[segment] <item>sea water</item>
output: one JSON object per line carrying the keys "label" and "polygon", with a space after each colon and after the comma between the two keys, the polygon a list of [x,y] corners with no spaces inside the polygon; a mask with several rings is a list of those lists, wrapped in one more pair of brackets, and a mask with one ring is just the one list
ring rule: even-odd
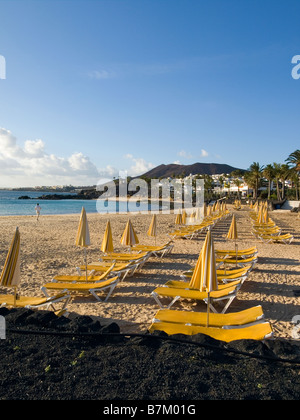
{"label": "sea water", "polygon": [[[94,213],[98,212],[103,213],[114,213],[118,212],[123,213],[127,212],[127,205],[126,201],[124,202],[109,201],[97,206],[97,200],[62,199],[55,200],[39,199],[37,198],[43,195],[54,194],[49,192],[33,191],[0,190],[0,216],[21,215],[35,215],[35,207],[38,202],[41,207],[41,215],[74,214],[79,214],[83,206],[87,213]],[[137,212],[150,210],[147,203],[142,203],[136,209]],[[29,196],[31,199],[19,199],[20,196]],[[66,194],[68,195],[71,193],[54,193],[62,195]]]}

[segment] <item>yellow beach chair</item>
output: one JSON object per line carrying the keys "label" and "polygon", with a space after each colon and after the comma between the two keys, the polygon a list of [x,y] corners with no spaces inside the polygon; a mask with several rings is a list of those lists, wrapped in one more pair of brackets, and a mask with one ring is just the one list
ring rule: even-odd
{"label": "yellow beach chair", "polygon": [[294,236],[290,234],[274,235],[268,235],[263,234],[259,235],[259,237],[263,242],[268,243],[280,243],[289,244],[294,240]]}
{"label": "yellow beach chair", "polygon": [[244,258],[248,258],[254,256],[258,254],[258,250],[256,246],[250,248],[238,250],[237,251],[233,249],[221,250],[215,250],[216,254],[216,256],[220,258],[233,257]]}
{"label": "yellow beach chair", "polygon": [[[52,280],[54,281],[67,282],[74,282],[72,283],[81,282],[99,282],[103,280],[108,278],[111,274],[115,266],[114,262],[113,264],[112,264],[108,267],[106,267],[105,271],[100,275],[96,276],[98,275],[91,274],[87,276],[88,275],[58,275],[54,276]],[[85,270],[86,266],[84,266]]]}
{"label": "yellow beach chair", "polygon": [[155,256],[157,257],[159,256],[163,257],[165,255],[169,254],[172,250],[174,246],[174,244],[170,241],[166,243],[166,244],[158,246],[144,245],[141,244],[135,245],[131,248],[133,252],[134,251],[145,252],[149,252]]}
{"label": "yellow beach chair", "polygon": [[[180,299],[185,299],[192,300],[203,301],[207,303],[209,297],[209,305],[211,310],[216,313],[218,312],[214,306],[215,303],[223,301],[228,301],[223,308],[222,313],[225,313],[228,308],[236,296],[239,289],[239,285],[228,285],[220,286],[219,290],[212,291],[208,296],[208,292],[200,292],[199,290],[187,288],[170,287],[166,286],[157,287],[151,294],[159,306],[163,309],[169,309],[174,303]],[[166,298],[172,299],[170,303],[166,305],[163,304],[160,299],[161,297]]]}
{"label": "yellow beach chair", "polygon": [[[112,276],[116,275],[120,275],[120,280],[123,281],[127,277],[132,276],[138,268],[139,264],[135,264],[131,262],[114,262],[114,267],[111,272]],[[78,272],[81,276],[86,268],[90,273],[90,275],[97,275],[97,273],[104,273],[111,264],[111,261],[103,262],[96,261],[90,263],[86,265],[88,266],[83,265],[76,268]]]}
{"label": "yellow beach chair", "polygon": [[[38,310],[43,309],[48,310],[52,309],[59,314],[63,313],[67,310],[67,306],[71,298],[71,296],[66,289],[54,296],[43,297],[25,296],[18,296],[15,300],[15,296],[10,294],[0,294],[0,306],[3,307],[10,306],[8,307],[23,308],[34,309]],[[59,308],[55,305],[59,304]]]}
{"label": "yellow beach chair", "polygon": [[[53,280],[53,281],[45,284],[41,289],[46,296],[48,296],[48,290],[61,290],[66,289],[71,295],[78,294],[85,294],[89,293],[93,295],[97,301],[107,301],[111,295],[117,285],[119,281],[119,275],[108,279],[97,282],[74,282],[76,283],[68,282],[62,282]],[[106,293],[105,298],[102,299],[97,295],[104,292]]]}
{"label": "yellow beach chair", "polygon": [[259,259],[255,256],[247,258],[237,258],[233,257],[229,258],[216,258],[217,268],[218,269],[224,265],[230,265],[235,264],[235,265],[240,267],[251,266],[251,271],[253,267],[254,267],[258,260]]}
{"label": "yellow beach chair", "polygon": [[[221,328],[227,326],[234,326],[251,325],[260,322],[264,319],[264,315],[261,304],[238,312],[222,314],[218,313],[213,313],[209,314],[209,326]],[[198,312],[182,310],[159,309],[152,320],[152,323],[164,322],[164,323],[168,322],[188,325],[201,326],[206,326],[207,320],[207,312]]]}
{"label": "yellow beach chair", "polygon": [[[2,270],[0,278],[0,286],[6,288],[4,289],[10,288],[14,289],[14,294],[0,294],[0,306],[6,306],[19,307],[34,309],[52,309],[59,314],[65,313],[68,304],[70,300],[70,294],[63,288],[60,293],[54,296],[41,297],[31,296],[21,296],[18,290],[21,278],[20,273],[20,235],[19,230],[17,227],[16,229]],[[59,310],[54,306],[59,303],[60,308]]]}
{"label": "yellow beach chair", "polygon": [[149,332],[151,333],[157,330],[166,332],[169,335],[180,334],[189,335],[204,334],[220,341],[229,342],[239,340],[251,339],[260,341],[271,338],[273,334],[272,328],[269,322],[260,323],[255,325],[247,326],[243,326],[239,328],[222,328],[187,325],[168,322],[160,322],[154,323],[149,327]]}
{"label": "yellow beach chair", "polygon": [[136,270],[141,269],[146,262],[150,257],[151,256],[151,252],[141,252],[139,253],[112,253],[105,255],[101,256],[101,261],[109,262],[107,261],[116,262],[136,264]]}
{"label": "yellow beach chair", "polygon": [[[245,277],[247,277],[251,270],[251,266],[245,266],[245,267],[233,269],[231,268],[226,270],[222,269],[217,269],[217,277],[219,282],[221,282],[226,283],[232,281],[241,280]],[[191,269],[185,272],[180,276],[182,279],[184,281],[191,278],[193,274],[194,268]]]}

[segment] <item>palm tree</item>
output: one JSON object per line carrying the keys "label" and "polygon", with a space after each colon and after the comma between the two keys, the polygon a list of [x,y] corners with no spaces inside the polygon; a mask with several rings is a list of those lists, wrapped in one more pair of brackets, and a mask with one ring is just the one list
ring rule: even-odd
{"label": "palm tree", "polygon": [[290,174],[290,170],[289,165],[285,164],[282,164],[280,170],[280,180],[282,184],[282,199],[286,198],[285,197],[285,181],[289,178]]}
{"label": "palm tree", "polygon": [[254,198],[257,199],[258,197],[258,190],[260,181],[264,167],[262,166],[257,162],[253,162],[250,167],[249,169],[250,175],[251,173],[251,178],[253,178],[254,184]]}
{"label": "palm tree", "polygon": [[274,178],[274,169],[272,165],[270,164],[269,164],[264,168],[263,172],[263,176],[268,180],[268,200],[270,200],[271,190],[271,183]]}
{"label": "palm tree", "polygon": [[290,165],[292,165],[291,170],[293,174],[297,176],[298,180],[298,182],[296,182],[296,198],[298,201],[298,186],[300,190],[300,186],[299,182],[300,168],[300,151],[298,148],[297,150],[290,154],[286,160],[285,161]]}
{"label": "palm tree", "polygon": [[296,171],[294,171],[291,167],[290,172],[289,179],[291,180],[293,188],[294,186],[295,188],[295,198],[298,202],[299,198],[299,194],[298,192],[299,184],[299,177]]}
{"label": "palm tree", "polygon": [[274,173],[274,177],[276,181],[277,199],[279,201],[281,201],[282,200],[279,183],[281,179],[282,169],[281,167],[282,165],[278,163],[275,163],[274,161],[273,165]]}
{"label": "palm tree", "polygon": [[[254,178],[252,173],[250,172],[246,172],[244,175],[244,180],[248,186],[249,188],[253,189],[253,191],[255,190],[256,182],[256,180]],[[254,199],[254,194],[253,197]]]}
{"label": "palm tree", "polygon": [[300,151],[298,148],[295,152],[291,153],[287,159],[285,160],[288,164],[293,165],[294,169],[299,172],[300,172]]}
{"label": "palm tree", "polygon": [[238,190],[238,194],[237,195],[239,199],[240,194],[239,187],[241,186],[242,182],[239,178],[235,178],[237,179],[233,179],[235,180],[233,181],[236,186],[237,186]]}

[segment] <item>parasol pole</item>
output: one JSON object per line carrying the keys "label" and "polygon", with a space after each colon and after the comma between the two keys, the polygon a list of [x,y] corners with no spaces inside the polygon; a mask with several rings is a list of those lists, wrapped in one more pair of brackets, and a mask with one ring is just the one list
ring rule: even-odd
{"label": "parasol pole", "polygon": [[88,277],[87,272],[87,250],[85,246],[84,250],[85,248],[85,265],[86,271],[85,269],[86,273],[86,282]]}
{"label": "parasol pole", "polygon": [[208,296],[207,307],[207,318],[206,327],[210,326],[209,325],[209,319],[210,303],[210,292],[208,292]]}

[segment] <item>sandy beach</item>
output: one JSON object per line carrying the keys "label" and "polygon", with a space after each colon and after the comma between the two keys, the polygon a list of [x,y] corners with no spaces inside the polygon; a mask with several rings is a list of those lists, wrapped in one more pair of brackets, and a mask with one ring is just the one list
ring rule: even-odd
{"label": "sandy beach", "polygon": [[[293,233],[294,241],[290,244],[265,244],[252,236],[248,206],[237,212],[228,206],[231,213],[236,215],[239,239],[238,244],[240,249],[257,246],[258,250],[258,262],[227,312],[239,311],[261,303],[266,319],[271,322],[274,333],[274,338],[291,339],[294,326],[291,321],[294,316],[300,315],[299,298],[300,253],[299,242],[300,220],[294,212],[279,210],[269,213],[273,220],[283,229],[283,233]],[[21,233],[21,282],[20,293],[24,295],[41,296],[41,286],[58,274],[76,274],[76,266],[84,264],[84,249],[75,246],[75,239],[80,215],[41,216],[39,222],[34,215],[1,217],[0,264],[2,268],[16,225]],[[196,262],[205,237],[204,233],[198,239],[186,240],[175,240],[173,252],[161,259],[151,257],[140,272],[118,284],[113,294],[107,302],[98,302],[90,295],[73,299],[69,306],[70,314],[82,314],[99,317],[101,324],[115,322],[119,324],[122,332],[146,332],[158,307],[151,295],[151,291],[168,280],[179,280],[182,272]],[[114,246],[116,250],[127,250],[119,243],[129,215],[88,214],[91,245],[87,250],[88,262],[96,261],[101,257],[100,247],[107,221],[110,220],[113,234]],[[131,214],[130,218],[141,243],[154,245],[154,238],[150,238],[146,235],[152,216],[148,214]],[[212,230],[216,249],[232,248],[235,244],[225,239],[231,221],[231,217],[218,223]],[[169,240],[167,235],[174,227],[175,216],[159,214],[157,218],[158,229],[157,244],[163,244]],[[179,301],[173,308],[206,311],[206,304],[186,301]]]}

